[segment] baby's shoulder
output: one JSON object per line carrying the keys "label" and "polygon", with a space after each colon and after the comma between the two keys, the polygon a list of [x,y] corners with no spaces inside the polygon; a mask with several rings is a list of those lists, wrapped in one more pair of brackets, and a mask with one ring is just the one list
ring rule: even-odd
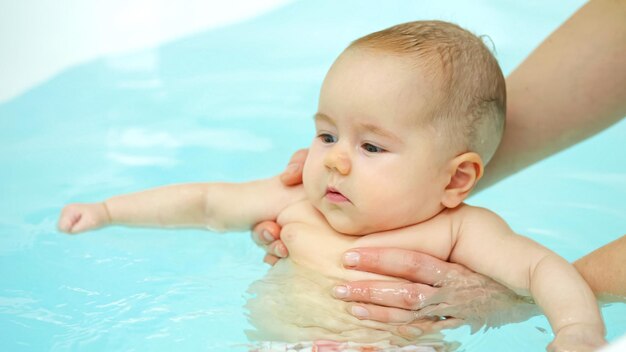
{"label": "baby's shoulder", "polygon": [[492,211],[486,208],[475,206],[470,205],[464,203],[452,209],[447,209],[441,214],[448,217],[455,222],[480,221],[500,219],[499,215]]}
{"label": "baby's shoulder", "polygon": [[399,228],[376,233],[369,234],[358,239],[356,243],[359,247],[392,247],[417,251],[434,256],[442,260],[447,260],[454,244],[452,240],[454,237],[454,218],[458,216],[458,212],[451,212],[445,210],[431,218],[422,222]]}
{"label": "baby's shoulder", "polygon": [[513,233],[505,220],[493,211],[482,207],[472,206],[463,204],[455,209],[449,209],[448,211],[453,220],[453,224],[455,240],[462,236],[465,237],[469,236],[476,237],[476,235],[483,236],[488,233],[498,236]]}
{"label": "baby's shoulder", "polygon": [[446,209],[430,220],[429,221],[442,224],[444,226],[449,226],[453,242],[454,242],[464,233],[477,231],[496,222],[503,222],[503,220],[494,212],[488,209],[463,203],[455,208]]}

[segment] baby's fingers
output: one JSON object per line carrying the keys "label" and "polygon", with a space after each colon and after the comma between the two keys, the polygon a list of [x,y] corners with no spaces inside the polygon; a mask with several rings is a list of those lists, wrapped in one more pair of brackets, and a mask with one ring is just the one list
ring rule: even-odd
{"label": "baby's fingers", "polygon": [[73,233],[74,226],[80,221],[82,217],[82,213],[78,211],[71,205],[64,208],[59,219],[57,226],[59,230],[65,233]]}
{"label": "baby's fingers", "polygon": [[106,209],[103,203],[88,203],[84,204],[80,203],[70,204],[63,209],[58,224],[59,230],[64,232],[73,234],[99,228],[108,224],[111,222]]}
{"label": "baby's fingers", "polygon": [[74,223],[68,232],[70,234],[76,234],[90,230],[99,228],[100,226],[96,220],[89,215],[84,214],[80,214],[80,217]]}

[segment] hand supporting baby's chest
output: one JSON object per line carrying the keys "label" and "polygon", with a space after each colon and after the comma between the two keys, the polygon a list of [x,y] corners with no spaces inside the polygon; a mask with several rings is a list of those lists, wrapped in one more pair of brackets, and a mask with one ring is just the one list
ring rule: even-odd
{"label": "hand supporting baby's chest", "polygon": [[333,230],[328,224],[323,216],[308,202],[300,202],[287,208],[278,216],[278,222],[282,227],[281,238],[289,252],[289,259],[295,263],[316,271],[324,275],[341,279],[347,279],[346,271],[341,264],[341,255],[347,250],[353,247],[357,237],[343,235]]}
{"label": "hand supporting baby's chest", "polygon": [[317,271],[325,275],[344,280],[397,279],[379,275],[344,269],[341,263],[343,254],[350,249],[360,247],[390,247],[414,250],[446,260],[450,252],[451,244],[448,236],[443,232],[450,227],[437,224],[446,222],[439,220],[415,225],[405,228],[361,236],[352,236],[339,233],[331,227],[323,216],[307,200],[287,207],[279,216],[277,221],[282,226],[281,237],[289,252],[289,258],[295,263]]}

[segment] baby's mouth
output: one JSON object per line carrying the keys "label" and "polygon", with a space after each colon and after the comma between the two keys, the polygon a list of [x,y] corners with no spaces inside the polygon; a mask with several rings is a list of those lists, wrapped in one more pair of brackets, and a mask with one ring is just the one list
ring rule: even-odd
{"label": "baby's mouth", "polygon": [[340,192],[340,191],[333,187],[327,187],[325,197],[329,202],[335,203],[350,202],[350,200]]}

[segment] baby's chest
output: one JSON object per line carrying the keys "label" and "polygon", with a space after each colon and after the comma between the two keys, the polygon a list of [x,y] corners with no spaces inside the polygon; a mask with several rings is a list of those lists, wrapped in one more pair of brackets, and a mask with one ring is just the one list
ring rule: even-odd
{"label": "baby's chest", "polygon": [[453,244],[450,240],[450,219],[440,216],[436,219],[400,229],[362,236],[350,236],[339,233],[332,228],[325,219],[309,202],[303,201],[287,208],[279,216],[277,221],[282,227],[281,238],[289,252],[289,258],[294,262],[327,275],[347,280],[383,279],[387,277],[357,271],[344,269],[342,265],[342,255],[350,249],[360,247],[379,247],[398,248],[416,251],[436,257],[442,260],[448,260]]}
{"label": "baby's chest", "polygon": [[[419,250],[427,253],[425,245],[409,246],[405,242],[410,240],[410,236],[404,236],[400,234],[386,234],[359,236],[350,236],[339,233],[332,228],[321,214],[308,202],[302,202],[289,207],[279,216],[277,221],[282,228],[281,233],[281,238],[289,252],[289,260],[297,264],[313,270],[326,276],[342,280],[378,280],[397,279],[392,277],[353,270],[346,270],[342,264],[342,256],[347,250],[359,247],[392,247]],[[403,240],[393,240],[399,238]]]}

